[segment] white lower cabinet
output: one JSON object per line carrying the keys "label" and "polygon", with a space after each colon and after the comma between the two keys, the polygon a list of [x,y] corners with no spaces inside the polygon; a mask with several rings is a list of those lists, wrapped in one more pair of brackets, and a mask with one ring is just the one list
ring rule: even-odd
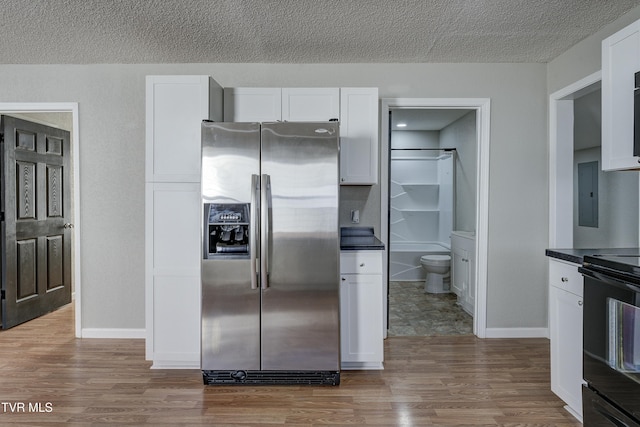
{"label": "white lower cabinet", "polygon": [[341,316],[341,366],[342,370],[357,369],[383,369],[383,334],[384,330],[383,305],[382,262],[382,251],[342,251],[341,256],[340,308]]}
{"label": "white lower cabinet", "polygon": [[583,301],[582,292],[583,284],[582,277],[577,270],[578,265],[554,260],[549,260],[549,277],[550,281],[549,294],[549,310],[551,365],[551,390],[567,404],[566,409],[580,420],[582,420],[582,394],[583,374],[582,370],[583,324]]}

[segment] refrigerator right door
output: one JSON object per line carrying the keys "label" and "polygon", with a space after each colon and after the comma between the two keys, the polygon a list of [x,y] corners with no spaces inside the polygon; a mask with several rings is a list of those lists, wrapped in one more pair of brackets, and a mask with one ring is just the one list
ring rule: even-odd
{"label": "refrigerator right door", "polygon": [[339,340],[339,249],[338,204],[339,177],[338,148],[338,122],[309,123],[263,123],[261,131],[262,156],[261,161],[262,184],[261,229],[262,323],[261,327],[262,357],[262,370],[301,371],[340,371]]}

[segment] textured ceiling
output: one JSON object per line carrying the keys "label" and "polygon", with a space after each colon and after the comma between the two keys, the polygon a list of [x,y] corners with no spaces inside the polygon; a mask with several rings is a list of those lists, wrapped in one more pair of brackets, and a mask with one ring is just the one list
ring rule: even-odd
{"label": "textured ceiling", "polygon": [[638,0],[0,0],[0,64],[97,63],[342,63],[443,62],[548,62],[581,40],[640,4]]}

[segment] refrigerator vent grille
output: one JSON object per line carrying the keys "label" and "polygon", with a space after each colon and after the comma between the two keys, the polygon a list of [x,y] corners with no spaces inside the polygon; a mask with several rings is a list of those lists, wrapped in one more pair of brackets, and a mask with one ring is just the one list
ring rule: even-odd
{"label": "refrigerator vent grille", "polygon": [[340,381],[340,373],[335,371],[212,371],[204,370],[203,375],[204,385],[311,385],[339,385]]}

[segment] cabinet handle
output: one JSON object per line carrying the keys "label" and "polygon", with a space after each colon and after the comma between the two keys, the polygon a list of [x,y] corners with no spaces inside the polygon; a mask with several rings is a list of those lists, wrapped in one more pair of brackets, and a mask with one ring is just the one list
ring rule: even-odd
{"label": "cabinet handle", "polygon": [[360,267],[364,267],[365,265],[365,263],[361,263],[360,266]]}
{"label": "cabinet handle", "polygon": [[583,301],[581,300],[578,301],[578,306],[583,306]]}
{"label": "cabinet handle", "polygon": [[346,281],[346,278],[344,277],[341,278],[342,281]]}
{"label": "cabinet handle", "polygon": [[562,277],[561,280],[563,282],[567,282],[570,280],[566,277]]}

